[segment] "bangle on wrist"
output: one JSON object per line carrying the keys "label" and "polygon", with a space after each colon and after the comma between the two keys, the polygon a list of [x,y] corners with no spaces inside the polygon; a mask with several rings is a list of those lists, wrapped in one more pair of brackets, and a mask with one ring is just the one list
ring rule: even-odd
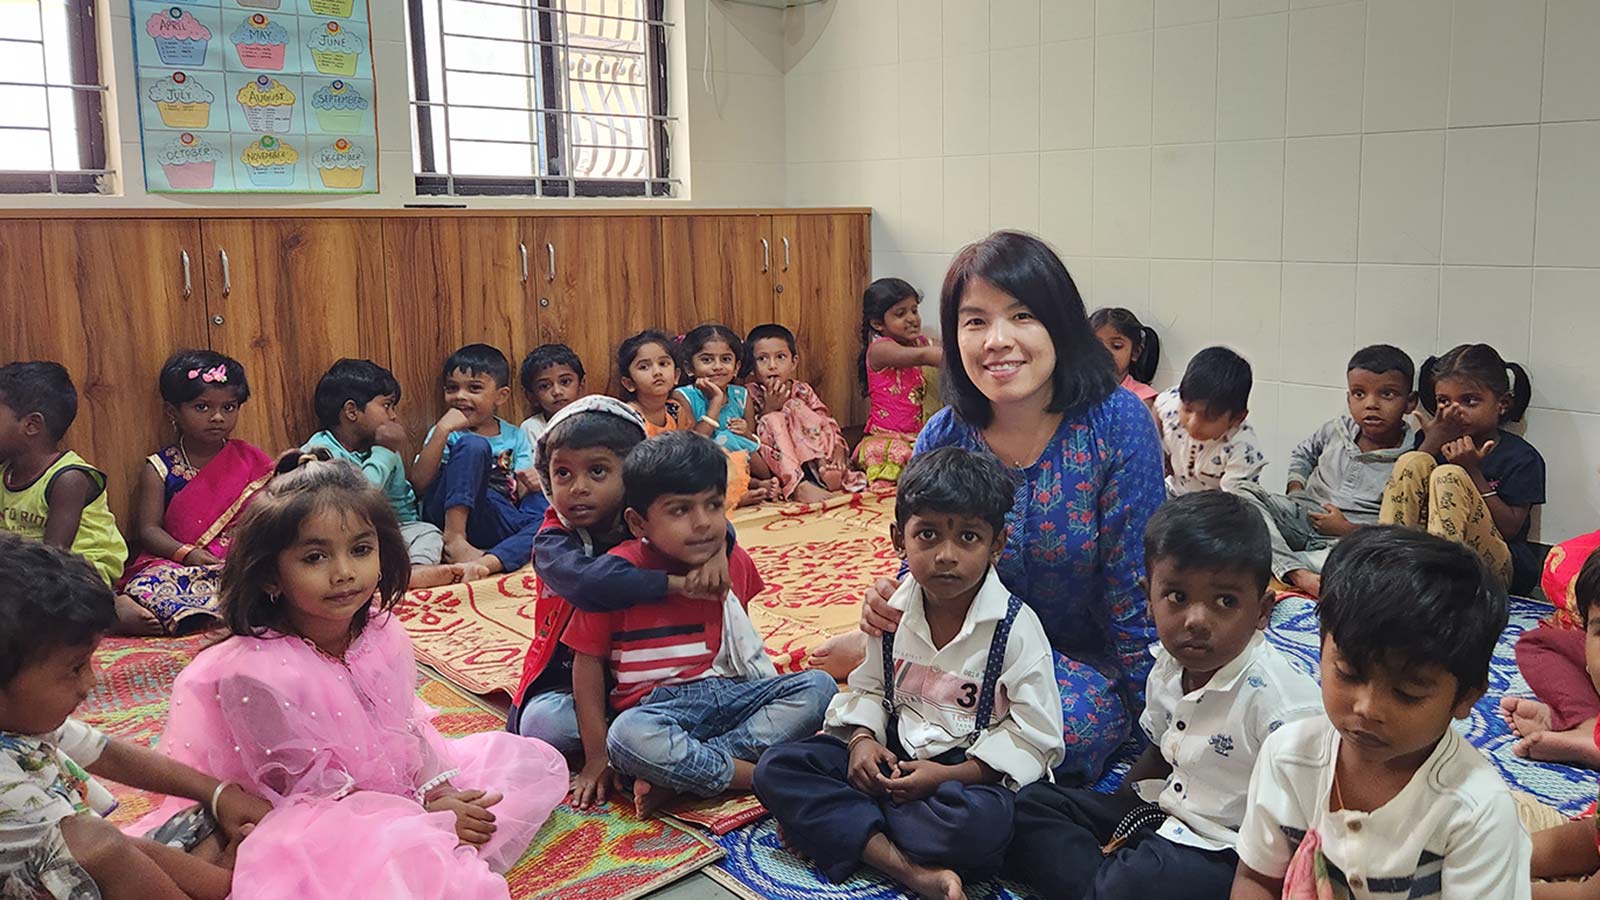
{"label": "bangle on wrist", "polygon": [[180,564],[184,564],[188,556],[197,549],[195,545],[191,544],[180,544],[178,548],[175,550],[171,559]]}
{"label": "bangle on wrist", "polygon": [[1480,492],[1480,496],[1485,499],[1497,496],[1498,492],[1497,489],[1491,489],[1489,490]]}
{"label": "bangle on wrist", "polygon": [[708,415],[701,415],[697,421],[697,424],[706,424],[714,430],[720,428],[720,424],[718,420]]}
{"label": "bangle on wrist", "polygon": [[847,745],[847,751],[853,753],[855,746],[859,743],[866,740],[875,740],[875,734],[868,732],[862,732],[856,734],[851,737]]}
{"label": "bangle on wrist", "polygon": [[218,812],[218,805],[222,794],[226,788],[234,784],[228,781],[219,781],[211,796],[207,807],[213,819],[220,823],[220,816]]}

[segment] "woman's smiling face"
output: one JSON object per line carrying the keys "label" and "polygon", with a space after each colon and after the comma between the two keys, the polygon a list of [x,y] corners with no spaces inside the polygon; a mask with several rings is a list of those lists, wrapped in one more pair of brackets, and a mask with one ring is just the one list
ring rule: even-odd
{"label": "woman's smiling face", "polygon": [[1005,404],[1042,399],[1047,403],[1053,388],[1052,380],[1057,360],[1054,342],[1048,330],[1026,305],[981,277],[968,280],[956,313],[957,339],[964,370],[978,390],[994,404]]}

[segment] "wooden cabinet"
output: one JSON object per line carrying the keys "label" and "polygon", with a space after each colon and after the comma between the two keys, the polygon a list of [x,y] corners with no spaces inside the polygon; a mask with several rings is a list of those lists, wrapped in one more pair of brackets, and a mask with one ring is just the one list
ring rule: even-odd
{"label": "wooden cabinet", "polygon": [[615,361],[616,349],[623,339],[641,330],[662,325],[660,219],[653,217],[620,217],[612,219],[567,217],[531,220],[540,264],[535,267],[531,281],[537,300],[539,343],[560,342],[570,346],[585,365],[587,390],[615,394],[619,387]]}
{"label": "wooden cabinet", "polygon": [[666,319],[682,331],[707,322],[724,322],[742,335],[754,326],[772,320],[773,299],[771,217],[764,215],[720,215],[668,218],[662,225],[662,264]]}

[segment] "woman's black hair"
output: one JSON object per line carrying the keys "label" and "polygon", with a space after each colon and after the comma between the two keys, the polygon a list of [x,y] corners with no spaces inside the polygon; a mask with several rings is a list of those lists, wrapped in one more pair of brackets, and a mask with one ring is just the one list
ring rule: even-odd
{"label": "woman's black hair", "polygon": [[1501,423],[1521,421],[1531,401],[1531,383],[1522,365],[1504,360],[1492,346],[1485,344],[1461,344],[1439,357],[1429,357],[1422,363],[1419,373],[1419,396],[1424,408],[1431,414],[1437,410],[1436,383],[1444,378],[1459,378],[1480,384],[1499,397],[1510,396],[1510,402],[1505,413],[1500,416]]}
{"label": "woman's black hair", "polygon": [[874,280],[863,293],[863,309],[860,330],[860,348],[858,362],[858,378],[861,397],[869,396],[867,373],[867,350],[877,333],[872,322],[882,322],[890,309],[907,298],[915,298],[920,302],[922,295],[911,285],[901,278],[887,277]]}
{"label": "woman's black hair", "polygon": [[728,344],[735,358],[736,368],[743,357],[743,343],[737,334],[728,327],[718,323],[707,323],[690,330],[678,342],[676,357],[680,371],[680,379],[684,384],[693,383],[693,375],[692,360],[706,344],[719,339]]}
{"label": "woman's black hair", "polygon": [[1128,373],[1137,381],[1147,384],[1154,378],[1160,357],[1160,340],[1154,329],[1144,325],[1131,310],[1119,307],[1103,307],[1090,314],[1089,321],[1091,330],[1096,331],[1108,325],[1134,345]]}
{"label": "woman's black hair", "polygon": [[[619,378],[630,378],[629,370],[642,347],[652,343],[659,343],[677,363],[677,357],[675,352],[674,339],[666,333],[656,329],[647,329],[625,338],[617,349],[616,360]],[[633,401],[637,396],[637,392],[629,390],[619,382],[618,388],[625,400]]]}
{"label": "woman's black hair", "polygon": [[978,427],[987,427],[992,417],[991,405],[965,372],[958,339],[958,309],[971,281],[980,278],[1023,304],[1044,325],[1054,345],[1056,360],[1048,412],[1059,413],[1078,410],[1101,402],[1118,388],[1111,357],[1090,328],[1080,293],[1061,259],[1040,238],[1020,232],[999,231],[962,249],[953,260],[941,290],[940,314],[944,361],[944,388],[947,400],[965,422]]}
{"label": "woman's black hair", "polygon": [[[381,573],[374,604],[379,611],[389,611],[404,595],[410,576],[409,552],[393,510],[386,497],[349,463],[334,459],[325,448],[310,451],[290,450],[278,458],[273,478],[244,513],[223,568],[219,589],[222,617],[231,634],[257,637],[267,630],[292,634],[285,603],[267,592],[265,585],[277,578],[278,555],[296,542],[304,519],[320,511],[333,510],[366,519],[376,533]],[[370,616],[370,607],[362,607],[352,619],[352,634],[359,634]]]}
{"label": "woman's black hair", "polygon": [[161,369],[158,382],[160,393],[164,401],[175,406],[194,400],[207,390],[212,388],[231,389],[235,395],[236,402],[242,405],[250,396],[250,389],[243,366],[235,359],[213,351],[200,349],[180,349],[167,358]]}

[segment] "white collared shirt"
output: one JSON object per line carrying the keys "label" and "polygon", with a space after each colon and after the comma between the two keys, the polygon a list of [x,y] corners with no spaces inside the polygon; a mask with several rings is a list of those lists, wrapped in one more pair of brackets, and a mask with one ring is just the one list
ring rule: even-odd
{"label": "white collared shirt", "polygon": [[1231,849],[1236,843],[1256,758],[1268,736],[1286,723],[1322,713],[1320,686],[1269,643],[1259,630],[1240,654],[1216,672],[1206,686],[1185,694],[1182,684],[1183,668],[1159,643],[1151,647],[1155,661],[1147,682],[1147,705],[1139,724],[1173,770],[1164,783],[1151,779],[1136,786],[1142,799],[1159,806],[1169,817],[1157,833],[1175,843],[1210,850]]}
{"label": "white collared shirt", "polygon": [[[994,630],[1005,615],[1011,597],[992,565],[956,636],[940,649],[934,646],[925,614],[921,587],[908,574],[889,602],[905,614],[894,636],[895,699],[900,744],[914,759],[930,759],[955,748],[1003,773],[1007,786],[1014,789],[1048,777],[1065,756],[1061,697],[1056,683],[1052,648],[1034,611],[1023,604],[1009,633],[989,727],[973,740],[977,703]],[[846,689],[834,697],[826,712],[825,729],[844,739],[856,726],[871,728],[880,742],[886,743],[887,713],[884,708],[882,641],[868,639],[866,658],[849,676]]]}
{"label": "white collared shirt", "polygon": [[1207,441],[1196,440],[1180,424],[1181,399],[1178,388],[1169,388],[1154,399],[1154,409],[1161,426],[1162,445],[1169,459],[1171,471],[1166,480],[1169,497],[1207,490],[1230,490],[1240,482],[1258,482],[1267,462],[1255,432],[1248,422],[1242,422],[1220,437]]}
{"label": "white collared shirt", "polygon": [[1418,900],[1466,898],[1525,900],[1530,897],[1531,842],[1520,822],[1509,790],[1488,760],[1451,727],[1402,790],[1376,811],[1329,811],[1329,800],[1340,737],[1325,716],[1289,724],[1270,738],[1258,763],[1236,852],[1244,864],[1268,878],[1283,878],[1298,848],[1313,833],[1320,841],[1320,854],[1330,873],[1346,881],[1355,900]]}

